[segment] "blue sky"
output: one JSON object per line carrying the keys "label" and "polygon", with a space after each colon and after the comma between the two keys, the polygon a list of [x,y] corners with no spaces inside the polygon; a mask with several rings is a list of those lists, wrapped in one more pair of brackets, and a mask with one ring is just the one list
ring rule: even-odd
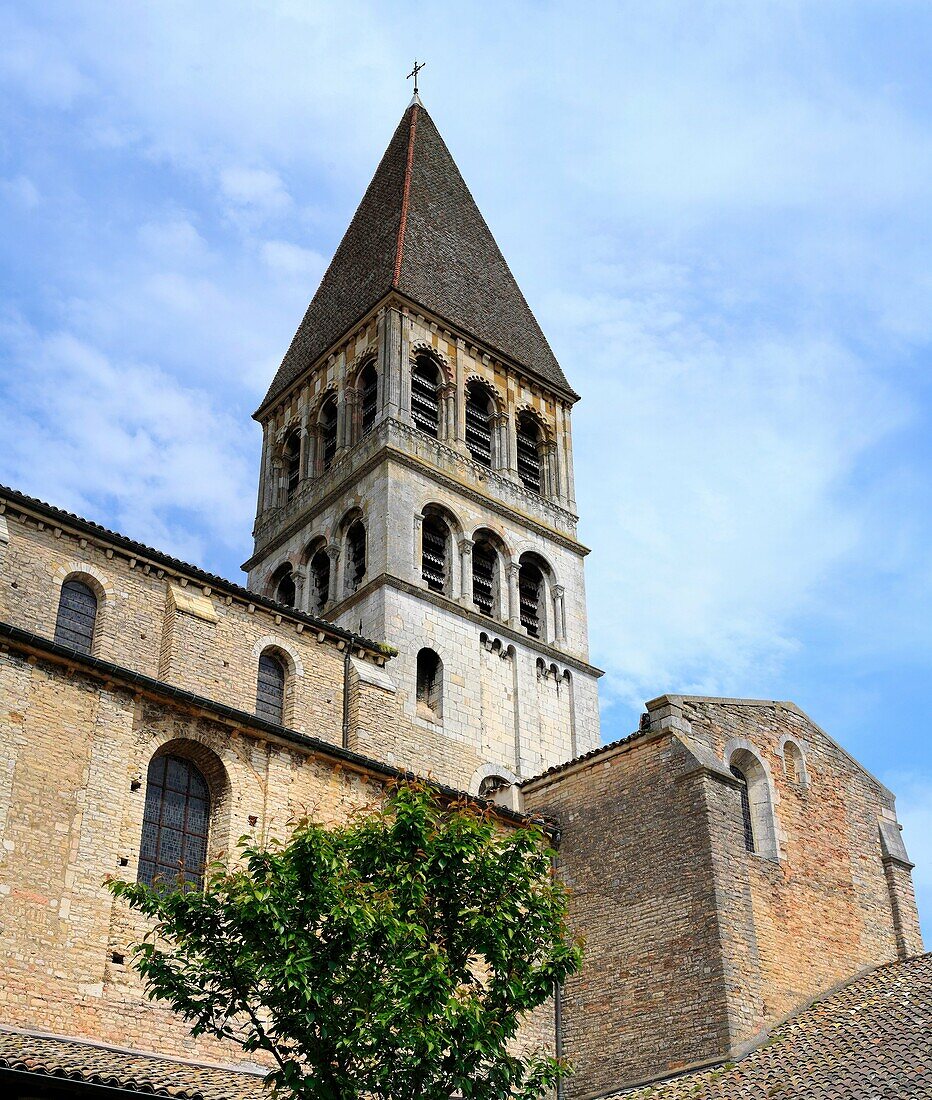
{"label": "blue sky", "polygon": [[236,579],[250,548],[259,437],[250,419],[411,93],[404,79],[415,55],[427,59],[422,93],[582,401],[574,418],[581,537],[592,547],[588,575],[593,660],[602,666],[605,738],[629,732],[643,700],[667,690],[793,699],[896,791],[932,941],[932,745],[926,695],[932,656],[932,377],[928,368],[932,338],[932,8],[926,2],[534,3],[446,5],[286,2],[5,3],[0,16],[0,479]]}

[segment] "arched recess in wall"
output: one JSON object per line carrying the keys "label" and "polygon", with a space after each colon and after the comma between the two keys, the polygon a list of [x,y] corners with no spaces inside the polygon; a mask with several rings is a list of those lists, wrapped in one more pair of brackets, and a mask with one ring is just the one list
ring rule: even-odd
{"label": "arched recess in wall", "polygon": [[258,655],[256,669],[256,697],[255,712],[257,716],[278,725],[289,725],[293,718],[293,704],[295,671],[293,659],[284,649],[276,645],[266,645]]}
{"label": "arched recess in wall", "polygon": [[226,847],[229,818],[229,783],[226,770],[216,754],[201,743],[181,738],[167,741],[152,755],[147,768],[137,876],[138,881],[151,885],[163,884],[168,889],[180,885],[193,890],[201,887],[210,851]]}
{"label": "arched recess in wall", "polygon": [[308,589],[307,606],[309,613],[319,615],[324,611],[330,599],[332,558],[328,552],[326,541],[322,536],[310,543],[305,553],[307,585]]}
{"label": "arched recess in wall", "polygon": [[774,860],[779,859],[779,848],[772,786],[765,765],[751,746],[743,745],[727,752],[726,759],[731,773],[739,782],[741,825],[745,849],[749,852]]}
{"label": "arched recess in wall", "polygon": [[808,789],[809,779],[805,752],[799,742],[790,737],[784,737],[781,742],[779,750],[782,756],[784,774],[792,785],[802,790]]}
{"label": "arched recess in wall", "polygon": [[503,618],[503,610],[505,599],[503,592],[503,584],[506,573],[509,556],[502,540],[496,533],[486,528],[481,528],[474,533],[471,556],[472,578],[471,596],[474,607],[482,614],[498,619]]}
{"label": "arched recess in wall", "polygon": [[443,715],[444,682],[443,663],[438,653],[433,649],[426,647],[419,650],[416,661],[416,712],[418,716],[428,721],[442,722]]}

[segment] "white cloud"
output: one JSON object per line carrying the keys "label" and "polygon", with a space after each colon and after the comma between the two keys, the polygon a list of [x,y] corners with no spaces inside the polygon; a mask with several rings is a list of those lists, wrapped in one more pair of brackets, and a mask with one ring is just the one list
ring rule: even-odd
{"label": "white cloud", "polygon": [[41,195],[33,182],[27,176],[20,175],[8,180],[0,180],[0,195],[8,202],[22,209],[31,210],[38,206],[41,201]]}
{"label": "white cloud", "polygon": [[279,213],[290,205],[291,199],[283,182],[277,173],[266,169],[235,167],[222,169],[219,179],[221,190],[225,198],[235,205],[250,208],[260,213],[267,214]]}
{"label": "white cloud", "polygon": [[207,257],[207,245],[200,233],[188,218],[179,216],[160,221],[148,222],[139,228],[139,239],[142,246],[157,259],[171,263],[198,263]]}
{"label": "white cloud", "polygon": [[261,248],[261,256],[266,266],[277,273],[286,276],[297,276],[318,279],[322,276],[325,266],[324,258],[318,253],[286,241],[272,240],[264,242]]}

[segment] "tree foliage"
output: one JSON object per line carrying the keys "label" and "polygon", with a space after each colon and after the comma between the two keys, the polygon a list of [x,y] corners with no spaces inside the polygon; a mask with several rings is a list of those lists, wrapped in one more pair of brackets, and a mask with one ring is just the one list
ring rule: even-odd
{"label": "tree foliage", "polygon": [[544,1003],[581,962],[581,949],[567,933],[567,891],[554,877],[545,833],[533,825],[505,832],[490,814],[465,803],[443,806],[427,786],[407,782],[392,789],[384,803],[333,829],[302,820],[287,842],[262,845],[243,837],[235,868],[211,867],[202,891],[115,881],[108,884],[113,893],[155,922],[151,933],[133,950],[150,998],[165,1001],[186,1020],[192,1032],[233,1040],[248,1052],[266,1050],[277,1064],[268,1082],[302,1100],[350,1100],[361,1096],[393,1100],[437,1100],[457,1094],[478,1100],[534,1100],[568,1069],[544,1052],[521,1053],[514,1042],[522,1015]]}

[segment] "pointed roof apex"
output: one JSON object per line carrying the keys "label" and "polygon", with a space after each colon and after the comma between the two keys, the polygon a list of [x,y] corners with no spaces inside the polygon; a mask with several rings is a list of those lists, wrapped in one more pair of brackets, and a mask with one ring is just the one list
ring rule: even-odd
{"label": "pointed roof apex", "polygon": [[259,410],[275,399],[392,290],[441,318],[460,331],[496,351],[558,391],[576,398],[432,119],[416,92],[404,113]]}

